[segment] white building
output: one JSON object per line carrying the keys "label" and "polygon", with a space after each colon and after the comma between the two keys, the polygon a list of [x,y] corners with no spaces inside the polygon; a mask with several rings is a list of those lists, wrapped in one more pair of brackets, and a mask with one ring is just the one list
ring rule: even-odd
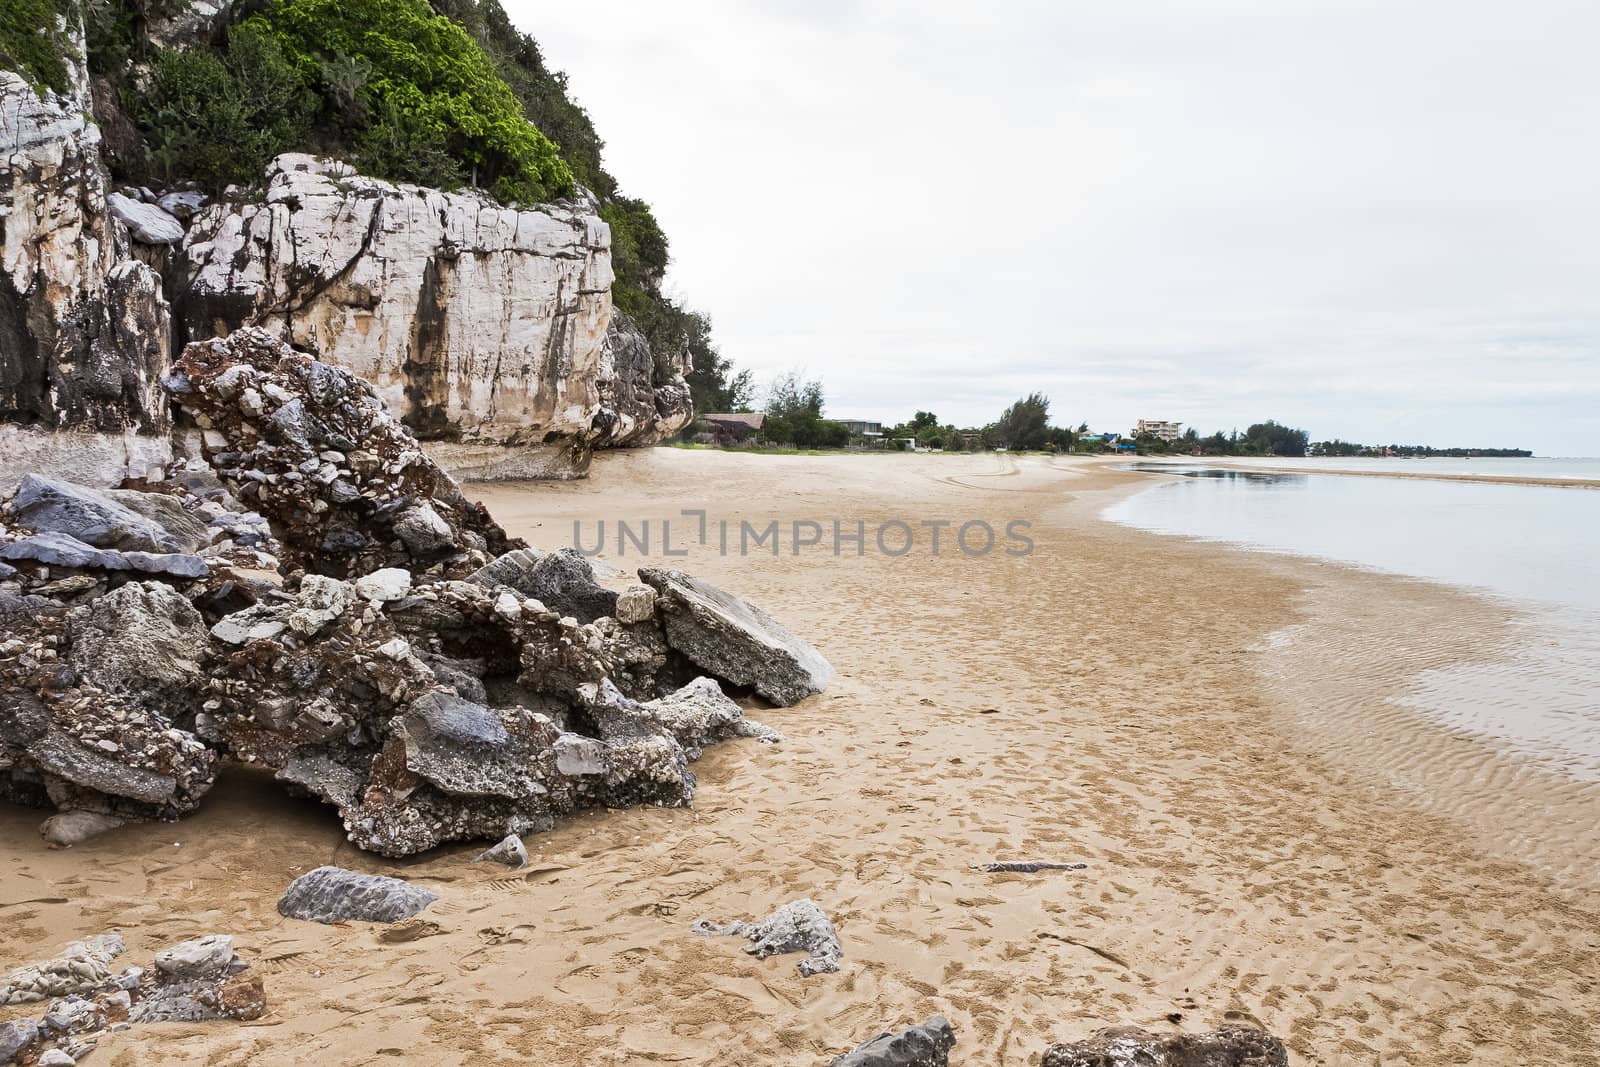
{"label": "white building", "polygon": [[1167,442],[1174,442],[1182,436],[1183,426],[1182,422],[1161,420],[1140,419],[1133,435],[1136,438],[1147,433]]}

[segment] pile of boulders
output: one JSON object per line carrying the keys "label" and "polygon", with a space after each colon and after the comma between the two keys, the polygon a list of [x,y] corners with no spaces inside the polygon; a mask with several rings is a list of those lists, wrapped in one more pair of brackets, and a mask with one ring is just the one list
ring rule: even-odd
{"label": "pile of boulders", "polygon": [[577,551],[541,552],[513,540],[427,456],[366,383],[253,329],[229,337],[188,346],[165,386],[201,429],[209,472],[178,463],[157,481],[104,491],[29,475],[0,509],[0,796],[61,811],[47,833],[62,844],[128,819],[172,819],[196,809],[224,760],[269,768],[287,788],[336,806],[354,844],[393,857],[446,843],[542,831],[581,807],[689,804],[696,786],[689,764],[709,745],[730,737],[778,738],[749,720],[722,684],[785,706],[823,689],[832,671],[815,649],[739,598],[675,570],[643,570],[641,583],[610,589]]}
{"label": "pile of boulders", "polygon": [[171,1021],[192,1022],[228,1019],[249,1021],[262,1017],[267,1007],[261,978],[243,974],[249,965],[235,953],[232,936],[210,935],[186,941],[157,953],[151,966],[114,970],[111,962],[126,951],[122,936],[112,933],[68,944],[59,956],[24,966],[0,977],[0,1005],[47,1004],[40,1018],[24,1017],[0,1025],[0,1062],[72,1065],[95,1048],[98,1035],[142,1023]]}

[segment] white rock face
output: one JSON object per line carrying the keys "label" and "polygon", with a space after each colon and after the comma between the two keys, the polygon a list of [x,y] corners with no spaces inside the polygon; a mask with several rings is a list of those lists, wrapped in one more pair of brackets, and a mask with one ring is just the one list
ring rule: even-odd
{"label": "white rock face", "polygon": [[213,203],[196,214],[182,248],[181,328],[189,339],[210,337],[247,324],[277,329],[287,340],[369,380],[419,436],[463,446],[513,446],[521,450],[552,443],[569,450],[574,467],[585,463],[591,424],[600,408],[598,381],[602,347],[611,315],[610,228],[583,205],[511,210],[473,193],[448,193],[360,177],[344,164],[291,153],[272,163],[265,203]]}
{"label": "white rock face", "polygon": [[[0,470],[0,485],[31,469],[69,470],[95,461],[93,484],[114,482],[171,453],[168,408],[158,383],[170,351],[170,319],[157,274],[144,264],[129,258],[127,232],[106,211],[107,174],[99,157],[100,131],[86,116],[92,107],[80,25],[75,27],[77,54],[67,56],[71,76],[67,93],[38,92],[16,73],[0,71],[0,376]],[[50,446],[44,467],[30,463],[44,445]]]}

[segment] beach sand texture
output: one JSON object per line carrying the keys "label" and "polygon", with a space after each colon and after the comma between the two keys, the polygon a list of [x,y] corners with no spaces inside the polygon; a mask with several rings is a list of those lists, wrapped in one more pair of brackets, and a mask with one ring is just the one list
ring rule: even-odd
{"label": "beach sand texture", "polygon": [[[704,507],[715,520],[1029,519],[1037,548],[1029,557],[912,554],[727,556],[696,546],[680,566],[748,597],[823,650],[840,674],[825,696],[754,715],[788,736],[781,747],[736,740],[703,757],[694,809],[594,812],[528,842],[536,860],[521,874],[468,862],[477,847],[448,848],[414,862],[388,865],[347,845],[332,812],[243,773],[228,776],[198,815],[180,824],[134,827],[68,851],[45,851],[34,830],[42,814],[0,807],[0,969],[54,953],[65,940],[120,928],[135,962],[167,943],[206,932],[230,932],[265,976],[271,1013],[257,1024],[147,1025],[105,1039],[90,1062],[119,1067],[179,1064],[815,1064],[886,1027],[945,1012],[959,1031],[955,1065],[1031,1064],[1048,1044],[1115,1023],[1196,1029],[1243,1021],[1281,1034],[1300,1064],[1600,1064],[1600,907],[1595,906],[1597,793],[1510,763],[1486,744],[1417,722],[1389,701],[1419,666],[1495,652],[1504,610],[1447,589],[1131,531],[1094,518],[1109,499],[1143,482],[1098,463],[990,455],[788,457],[661,449],[600,457],[587,483],[470,487],[511,530],[549,548],[571,542],[573,520],[673,518],[675,539],[693,532],[678,509]],[[376,926],[324,927],[280,919],[274,904],[291,877],[326,862],[411,877],[442,894],[416,939],[386,943]],[[691,922],[752,917],[807,895],[833,916],[847,952],[840,974],[800,978],[793,957],[753,960],[732,940],[695,937]],[[994,859],[1085,861],[1087,870],[994,876],[970,867]],[[1362,620],[1380,610],[1426,627],[1405,642],[1376,642]]]}

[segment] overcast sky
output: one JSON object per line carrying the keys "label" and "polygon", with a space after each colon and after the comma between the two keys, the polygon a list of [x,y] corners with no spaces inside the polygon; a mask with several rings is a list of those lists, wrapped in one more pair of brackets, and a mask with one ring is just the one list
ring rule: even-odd
{"label": "overcast sky", "polygon": [[845,0],[593,0],[571,5],[506,0],[514,22],[537,37],[607,141],[607,164],[628,193],[651,201],[672,243],[671,290],[712,316],[721,350],[763,382],[795,366],[824,381],[830,416],[899,420],[922,408],[961,424],[984,424],[1022,392],[1046,391],[1057,423],[1126,431],[1138,417],[1178,419],[1208,432],[1277,417],[1320,438],[1527,447],[1546,455],[1600,456],[1600,7],[1587,0],[1168,0],[874,3]]}

